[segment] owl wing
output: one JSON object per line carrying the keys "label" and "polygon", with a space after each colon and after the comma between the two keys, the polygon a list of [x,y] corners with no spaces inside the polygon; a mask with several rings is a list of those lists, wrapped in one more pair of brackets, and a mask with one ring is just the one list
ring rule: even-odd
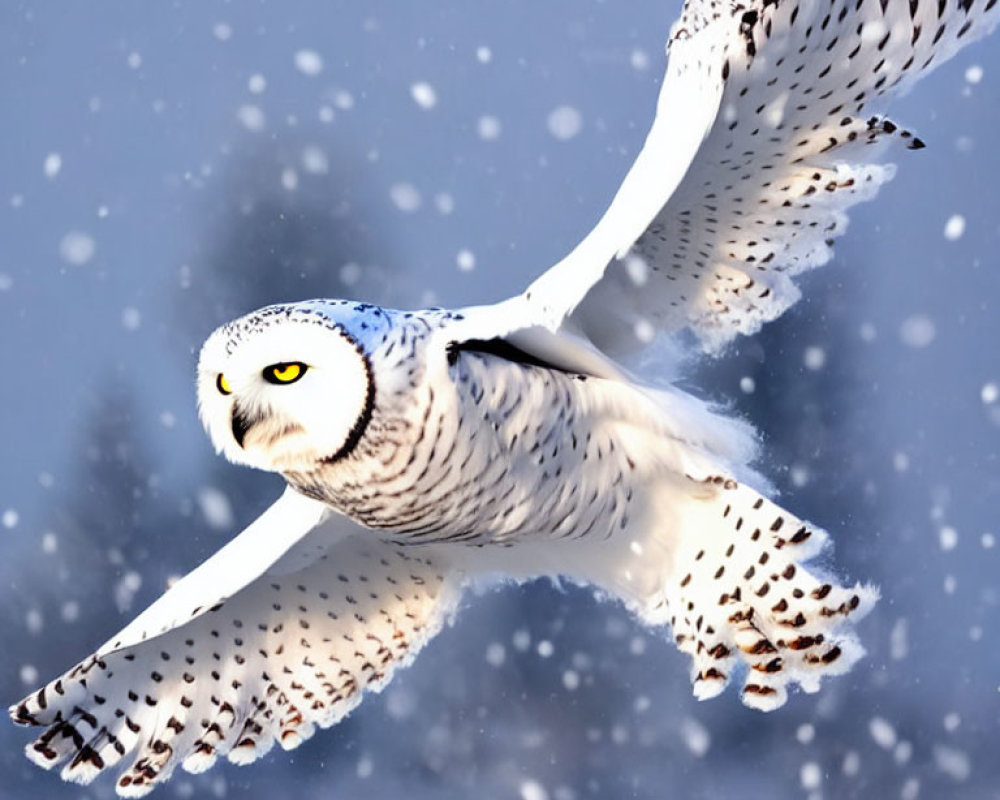
{"label": "owl wing", "polygon": [[[62,764],[62,778],[84,784],[126,760],[116,786],[120,796],[141,796],[168,778],[179,763],[191,773],[208,769],[221,754],[236,763],[249,763],[268,751],[276,740],[285,749],[293,748],[320,727],[332,725],[358,705],[366,689],[379,689],[439,628],[457,604],[459,580],[437,548],[401,548],[337,515],[317,526],[269,565],[264,563],[275,550],[251,528],[239,537],[262,551],[237,548],[254,565],[248,580],[227,581],[219,561],[235,553],[232,543],[186,578],[103,648],[9,710],[15,722],[47,728],[25,751],[31,760],[47,769]],[[225,598],[207,606],[193,602],[189,589],[214,575],[221,590],[203,595]],[[276,508],[289,509],[291,504],[280,501],[254,525],[262,525]]]}
{"label": "owl wing", "polygon": [[893,166],[877,163],[888,144],[916,150],[923,143],[879,113],[892,92],[904,89],[974,39],[990,31],[1000,18],[997,0],[723,0],[689,0],[668,41],[669,60],[652,128],[642,149],[604,216],[576,249],[532,284],[524,295],[528,317],[549,330],[581,331],[603,351],[616,355],[636,348],[656,330],[675,332],[690,328],[707,351],[717,351],[738,333],[749,334],[781,313],[800,297],[793,277],[830,259],[832,241],[844,231],[850,206],[874,196],[880,185],[892,177]]}
{"label": "owl wing", "polygon": [[303,541],[316,526],[331,513],[327,506],[287,487],[279,499],[249,526],[210,558],[175,583],[172,587],[97,651],[95,656],[104,656],[114,651],[162,634],[203,614],[259,577],[264,571],[275,567],[278,562],[306,558],[321,537],[335,536],[339,530],[336,526],[330,526]]}

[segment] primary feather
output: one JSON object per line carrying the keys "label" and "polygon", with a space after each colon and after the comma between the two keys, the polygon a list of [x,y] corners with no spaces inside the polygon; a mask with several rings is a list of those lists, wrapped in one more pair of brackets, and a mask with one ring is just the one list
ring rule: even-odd
{"label": "primary feather", "polygon": [[25,750],[29,758],[44,768],[60,766],[63,779],[86,784],[104,770],[125,763],[116,786],[122,796],[142,796],[181,765],[192,773],[206,770],[222,755],[235,763],[249,763],[269,751],[275,742],[289,750],[311,736],[316,727],[333,725],[359,703],[365,689],[380,689],[398,665],[407,663],[442,624],[458,599],[446,556],[428,549],[407,551],[344,526],[342,518],[329,521],[304,539],[322,547],[312,562],[291,564],[281,559],[256,580],[195,617],[140,643],[95,653],[12,710],[16,722],[47,725],[49,729]]}
{"label": "primary feather", "polygon": [[992,30],[1000,16],[995,0],[785,0],[753,3],[718,2],[688,3],[670,35],[670,60],[654,123],[645,145],[606,214],[579,247],[529,287],[530,300],[548,325],[558,327],[568,318],[604,350],[621,354],[646,343],[634,333],[638,322],[669,332],[692,329],[707,351],[716,352],[738,334],[750,334],[779,315],[800,297],[793,276],[830,260],[833,241],[846,230],[848,208],[873,196],[895,169],[879,161],[893,150],[922,148],[921,140],[882,115],[892,93],[903,91],[966,44]]}

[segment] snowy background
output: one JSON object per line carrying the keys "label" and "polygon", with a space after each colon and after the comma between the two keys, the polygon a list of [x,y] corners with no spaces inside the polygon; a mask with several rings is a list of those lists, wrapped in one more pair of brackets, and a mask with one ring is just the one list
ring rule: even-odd
{"label": "snowy background", "polygon": [[[40,0],[0,6],[0,592],[0,696],[6,705],[88,653],[155,597],[168,577],[191,569],[278,496],[280,480],[227,465],[214,457],[195,417],[192,379],[197,347],[215,325],[261,304],[317,296],[361,297],[395,306],[487,302],[518,290],[583,236],[607,203],[644,137],[662,72],[662,42],[680,4],[656,2],[305,2],[56,3]],[[180,773],[157,797],[397,797],[573,800],[588,798],[1000,798],[1000,542],[1000,204],[995,196],[1000,175],[1000,38],[969,48],[894,106],[894,116],[928,141],[928,150],[899,154],[900,174],[875,202],[856,210],[835,262],[805,279],[806,301],[696,377],[706,395],[729,399],[767,435],[765,470],[782,490],[785,505],[833,532],[838,570],[882,586],[883,600],[860,628],[870,654],[852,673],[766,717],[741,707],[734,691],[703,705],[691,698],[685,662],[660,631],[640,629],[620,608],[541,583],[471,598],[459,617],[387,691],[292,754],[277,750],[250,769],[223,765],[198,778]],[[111,797],[108,779],[87,789],[65,785],[20,757],[27,732],[0,723],[0,797]]]}

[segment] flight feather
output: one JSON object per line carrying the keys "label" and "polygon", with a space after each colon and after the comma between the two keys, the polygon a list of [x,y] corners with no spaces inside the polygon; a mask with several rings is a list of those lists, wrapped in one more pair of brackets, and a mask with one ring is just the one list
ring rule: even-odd
{"label": "flight feather", "polygon": [[582,331],[600,348],[619,356],[649,341],[635,330],[692,331],[706,351],[717,352],[738,334],[752,334],[799,299],[795,275],[829,261],[834,240],[846,229],[848,208],[873,196],[895,171],[882,160],[894,151],[920,149],[922,140],[884,115],[888,99],[955,54],[962,46],[992,30],[1000,17],[997,0],[759,0],[749,3],[689,1],[671,35],[667,73],[652,129],[635,163],[603,218],[574,251],[529,287],[527,298],[548,325]]}

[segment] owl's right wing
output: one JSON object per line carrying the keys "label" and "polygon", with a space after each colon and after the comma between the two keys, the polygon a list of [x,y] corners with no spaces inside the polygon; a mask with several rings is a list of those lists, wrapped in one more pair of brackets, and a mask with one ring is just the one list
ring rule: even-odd
{"label": "owl's right wing", "polygon": [[[520,299],[520,316],[504,308],[500,328],[521,318],[552,333],[579,331],[606,353],[619,356],[644,345],[655,331],[692,331],[706,350],[716,351],[738,334],[751,334],[799,299],[793,276],[830,260],[832,241],[846,229],[846,210],[871,196],[892,176],[892,166],[878,163],[885,145],[922,146],[911,134],[880,115],[890,95],[906,88],[971,41],[989,32],[1000,19],[1000,3],[993,0],[689,0],[669,39],[669,59],[652,127],[643,147],[602,219],[573,251],[534,282]],[[523,333],[512,338],[529,350],[536,344]]]}
{"label": "owl's right wing", "polygon": [[236,763],[249,763],[267,752],[276,741],[287,750],[312,735],[315,726],[326,727],[340,720],[359,703],[365,690],[379,690],[447,620],[458,602],[461,575],[450,567],[448,552],[433,547],[411,548],[396,545],[336,514],[311,531],[235,592],[221,591],[222,600],[193,614],[185,604],[169,606],[183,615],[178,620],[169,609],[145,614],[105,647],[9,710],[15,722],[47,728],[25,751],[29,759],[46,768],[62,765],[61,778],[84,784],[128,758],[115,787],[121,796],[140,797],[168,778],[179,763],[191,773],[208,769],[221,754]]}
{"label": "owl's right wing", "polygon": [[268,570],[273,570],[280,563],[306,564],[315,558],[316,548],[329,546],[335,538],[344,535],[345,523],[318,527],[332,513],[325,504],[307,497],[288,486],[278,500],[239,534],[203,563],[180,579],[165,593],[100,648],[95,655],[103,657],[116,650],[133,645],[189,622],[235,594]]}

